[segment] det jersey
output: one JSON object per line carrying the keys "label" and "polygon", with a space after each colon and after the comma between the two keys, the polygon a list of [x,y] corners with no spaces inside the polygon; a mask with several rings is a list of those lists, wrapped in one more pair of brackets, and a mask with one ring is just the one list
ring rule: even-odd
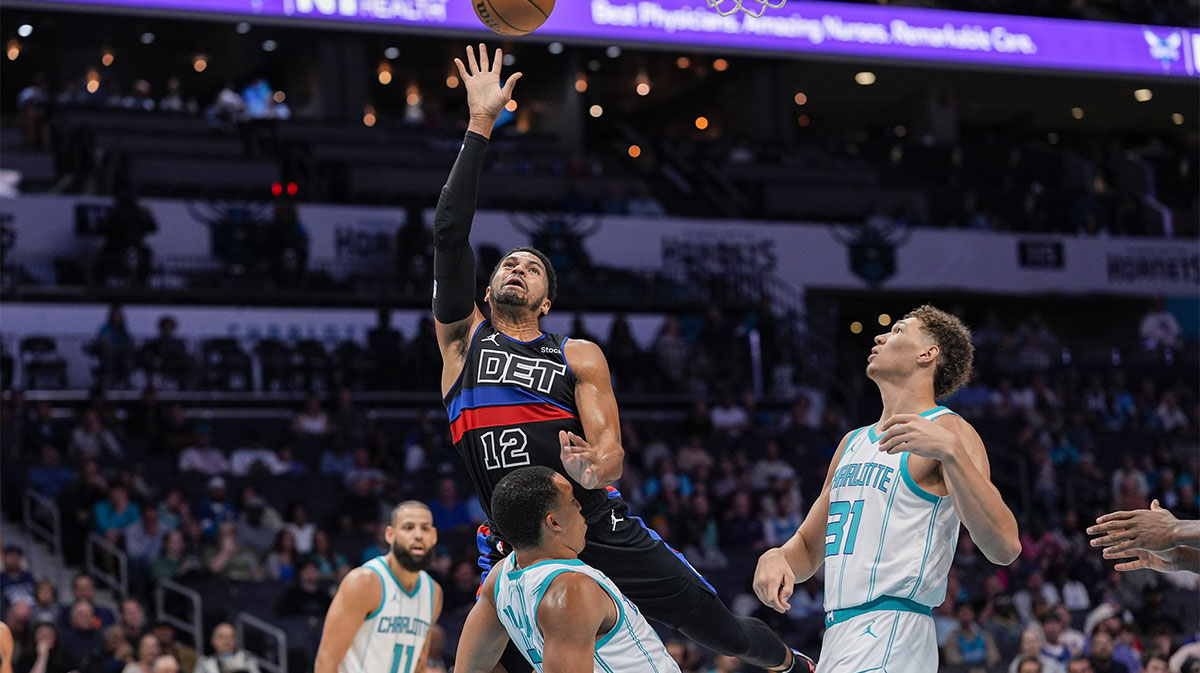
{"label": "det jersey", "polygon": [[618,609],[618,618],[613,627],[596,641],[593,663],[594,673],[679,673],[680,669],[667,652],[661,640],[634,604],[622,594],[613,582],[601,572],[577,559],[540,561],[525,568],[516,567],[516,554],[509,554],[498,567],[499,572],[495,584],[495,600],[498,616],[513,642],[538,673],[543,671],[544,640],[537,618],[538,607],[551,582],[561,574],[571,572],[584,574],[596,581],[610,596]]}
{"label": "det jersey", "polygon": [[571,482],[585,517],[592,518],[608,501],[604,491],[583,489],[563,471],[558,433],[562,429],[584,437],[575,400],[575,380],[563,352],[568,337],[548,333],[530,342],[516,340],[496,330],[489,321],[483,321],[472,335],[462,373],[444,400],[449,419],[452,439],[467,468],[480,502],[489,517],[492,493],[497,483],[510,472],[523,466],[540,465],[555,469]]}
{"label": "det jersey", "polygon": [[[874,426],[857,429],[851,436],[835,471],[830,490],[830,506],[825,549],[825,611],[858,607],[884,597],[903,598],[931,608],[940,605],[945,597],[948,573],[956,547],[960,521],[948,496],[940,497],[926,491],[917,485],[908,470],[909,452],[890,455],[879,451],[879,437]],[[943,406],[920,414],[929,419],[953,412]]]}
{"label": "det jersey", "polygon": [[386,563],[385,557],[379,556],[363,565],[379,576],[383,589],[380,605],[366,617],[356,633],[350,648],[339,666],[338,673],[413,673],[424,647],[434,616],[434,583],[425,571],[420,571],[418,583],[412,594],[405,590]]}

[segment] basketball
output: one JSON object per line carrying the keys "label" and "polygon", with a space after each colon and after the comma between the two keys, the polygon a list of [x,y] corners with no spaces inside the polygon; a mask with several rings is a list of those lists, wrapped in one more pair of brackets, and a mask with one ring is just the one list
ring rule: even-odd
{"label": "basketball", "polygon": [[546,21],[554,7],[555,0],[475,0],[474,7],[476,14],[487,27],[499,34],[509,36],[521,36],[535,31]]}

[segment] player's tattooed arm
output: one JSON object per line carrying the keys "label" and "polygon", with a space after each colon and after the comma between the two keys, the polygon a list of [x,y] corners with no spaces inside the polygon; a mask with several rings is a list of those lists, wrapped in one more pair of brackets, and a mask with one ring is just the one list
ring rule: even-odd
{"label": "player's tattooed arm", "polygon": [[425,673],[431,643],[433,639],[432,631],[437,624],[443,608],[443,602],[444,594],[440,584],[433,580],[434,602],[432,620],[424,644],[420,657],[415,668],[413,669],[415,673]]}
{"label": "player's tattooed arm", "polygon": [[491,572],[482,587],[479,598],[468,614],[458,644],[455,660],[455,673],[491,673],[497,666],[509,639],[507,632],[499,619],[494,600],[497,572]]}
{"label": "player's tattooed arm", "polygon": [[753,579],[753,589],[760,600],[767,606],[781,613],[787,612],[791,607],[789,601],[796,583],[805,581],[812,577],[824,562],[826,533],[829,515],[831,482],[837,466],[844,452],[850,435],[842,439],[831,461],[821,493],[809,511],[797,532],[780,547],[769,550],[760,557]]}
{"label": "player's tattooed arm", "polygon": [[603,353],[597,345],[588,341],[571,339],[566,344],[564,355],[576,380],[575,395],[584,437],[563,431],[559,433],[562,462],[569,475],[584,488],[600,488],[608,485],[620,478],[623,469],[624,451],[621,441],[618,405],[612,388],[610,371]]}
{"label": "player's tattooed arm", "polygon": [[367,567],[353,569],[343,580],[327,612],[313,673],[335,673],[350,647],[356,633],[366,616],[379,607],[383,597],[383,588],[379,576]]}
{"label": "player's tattooed arm", "polygon": [[537,623],[541,629],[544,641],[543,670],[558,673],[593,673],[597,639],[616,627],[619,615],[616,605],[606,591],[594,580],[579,573],[562,573],[550,585],[537,609]]}

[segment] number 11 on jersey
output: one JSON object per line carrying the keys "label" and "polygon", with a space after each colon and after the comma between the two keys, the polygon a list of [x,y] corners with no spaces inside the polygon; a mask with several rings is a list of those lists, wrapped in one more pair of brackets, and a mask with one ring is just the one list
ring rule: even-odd
{"label": "number 11 on jersey", "polygon": [[[853,553],[863,507],[864,500],[851,501],[835,501],[830,503],[829,520],[827,525],[826,546],[825,557],[832,556],[840,553],[849,554]],[[848,531],[845,530],[848,519],[850,524]]]}
{"label": "number 11 on jersey", "polygon": [[[415,663],[414,658],[414,653],[415,649],[413,645],[400,645],[398,644],[394,646],[393,655],[393,661],[390,673],[411,673]],[[406,661],[402,667],[402,659]]]}

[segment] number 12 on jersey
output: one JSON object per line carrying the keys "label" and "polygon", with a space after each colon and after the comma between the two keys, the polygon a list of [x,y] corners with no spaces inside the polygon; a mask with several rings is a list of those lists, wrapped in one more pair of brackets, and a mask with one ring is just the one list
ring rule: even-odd
{"label": "number 12 on jersey", "polygon": [[[840,553],[849,554],[853,553],[863,507],[864,500],[851,501],[835,501],[830,503],[829,517],[827,528],[825,557],[832,556]],[[849,527],[848,532],[845,528],[849,520]]]}

